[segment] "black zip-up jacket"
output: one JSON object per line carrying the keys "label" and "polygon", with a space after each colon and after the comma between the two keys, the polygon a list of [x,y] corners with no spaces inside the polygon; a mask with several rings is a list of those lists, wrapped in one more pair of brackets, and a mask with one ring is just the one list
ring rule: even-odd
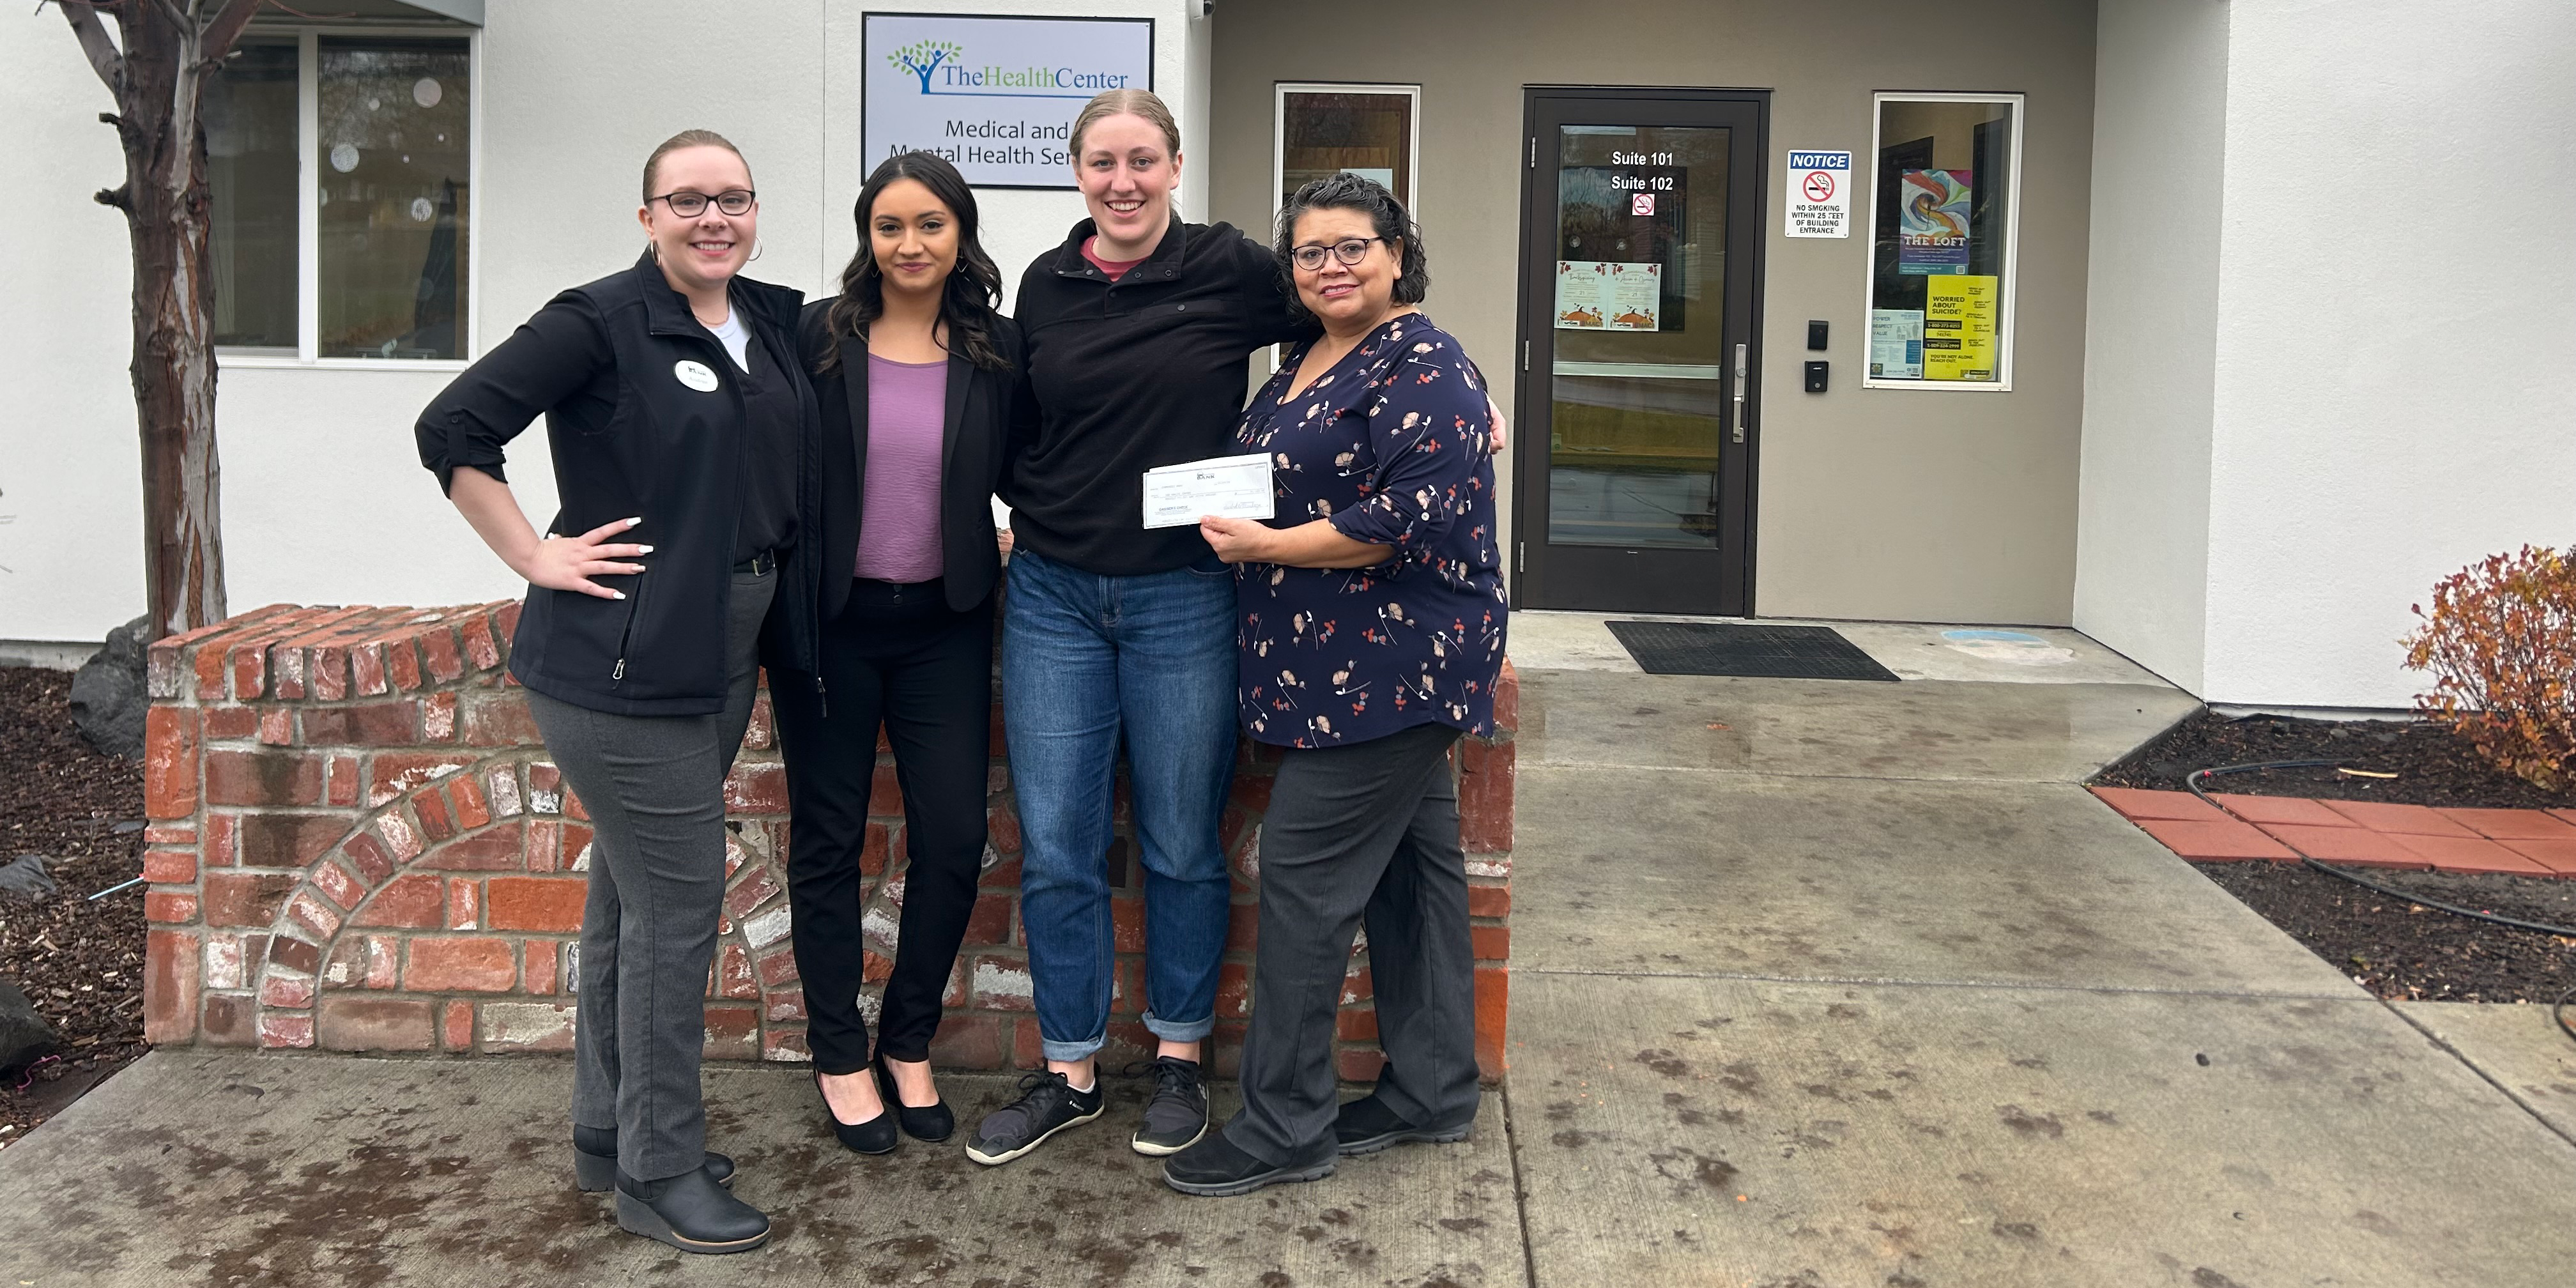
{"label": "black zip-up jacket", "polygon": [[[530,586],[511,652],[510,671],[525,687],[577,706],[626,715],[698,715],[721,711],[726,696],[725,627],[749,436],[738,369],[648,255],[633,268],[563,292],[456,379],[425,409],[415,428],[421,458],[446,490],[460,465],[503,478],[504,445],[544,414],[561,507],[547,529],[575,536],[630,515],[643,522],[613,540],[654,545],[642,573],[592,579],[627,594],[622,601]],[[736,277],[729,296],[800,405],[799,530],[813,531],[820,422],[815,398],[797,360],[796,328],[802,293]],[[812,579],[783,579],[761,638],[764,662],[810,672],[814,630]]]}
{"label": "black zip-up jacket", "polygon": [[[1006,371],[979,367],[958,351],[947,362],[938,515],[892,517],[893,522],[931,521],[939,525],[945,598],[954,611],[970,609],[990,595],[1001,570],[989,499],[1000,487],[1020,384],[1021,343],[1016,325],[1008,318],[994,317],[992,343],[1012,365]],[[793,562],[801,574],[809,563],[820,573],[819,619],[834,619],[848,602],[861,528],[869,426],[869,354],[865,339],[829,336],[826,317],[833,301],[824,300],[805,306],[799,338],[821,412],[821,520],[815,541],[801,541]],[[825,351],[836,352],[836,369],[826,374],[818,368]]]}
{"label": "black zip-up jacket", "polygon": [[1273,253],[1226,224],[1185,224],[1175,218],[1152,255],[1113,283],[1080,252],[1094,221],[1080,221],[1060,248],[1031,261],[1015,301],[1035,415],[1001,494],[1014,508],[1012,523],[1019,548],[1101,575],[1134,575],[1178,569],[1211,553],[1194,526],[1149,530],[1142,528],[1142,474],[1154,467],[1235,453],[1233,432],[1246,396],[1249,356],[1260,347],[1311,333],[1291,323]]}

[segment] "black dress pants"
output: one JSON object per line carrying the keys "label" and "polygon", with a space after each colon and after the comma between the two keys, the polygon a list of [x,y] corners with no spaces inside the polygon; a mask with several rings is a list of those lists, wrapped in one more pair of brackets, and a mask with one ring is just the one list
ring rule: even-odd
{"label": "black dress pants", "polygon": [[905,815],[906,868],[894,966],[883,990],[877,1050],[898,1061],[924,1060],[941,1017],[944,992],[972,911],[987,837],[986,792],[992,701],[993,604],[990,598],[963,613],[948,608],[940,581],[901,585],[860,579],[844,612],[823,626],[819,664],[826,689],[821,702],[805,684],[774,686],[772,696],[790,794],[789,892],[793,913],[793,944],[808,1013],[808,1039],[817,1069],[835,1075],[857,1072],[870,1063],[868,1027],[860,1006],[865,946],[862,922],[862,865],[880,722],[893,751]]}

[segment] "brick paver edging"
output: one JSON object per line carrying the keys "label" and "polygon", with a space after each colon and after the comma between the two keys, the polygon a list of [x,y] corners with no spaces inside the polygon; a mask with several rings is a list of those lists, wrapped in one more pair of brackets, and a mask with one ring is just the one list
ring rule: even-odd
{"label": "brick paver edging", "polygon": [[2576,877],[2576,810],[2444,808],[2364,802],[2211,793],[2223,810],[2187,791],[2090,788],[2098,798],[2182,857],[2197,862],[2260,860],[2295,863],[2301,854],[2338,865],[2439,871],[2452,873]]}
{"label": "brick paver edging", "polygon": [[[146,755],[147,1038],[153,1043],[468,1055],[569,1049],[589,835],[587,816],[550,761],[505,662],[520,606],[505,602],[442,609],[270,606],[151,646]],[[727,786],[728,892],[708,994],[705,1053],[713,1059],[808,1060],[784,877],[790,841],[784,776],[765,693]],[[948,1067],[989,1069],[1038,1064],[1038,1038],[1017,904],[1020,837],[997,710],[988,778],[991,849],[932,1059]],[[1508,985],[1517,682],[1507,662],[1496,696],[1497,736],[1461,741],[1455,756],[1471,886],[1478,1060],[1488,1080],[1502,1075]],[[1279,756],[1246,740],[1222,829],[1235,889],[1212,1061],[1222,1075],[1236,1067],[1250,998],[1259,830]],[[1111,865],[1117,958],[1108,1060],[1150,1055],[1144,1008],[1142,880],[1121,771]],[[879,983],[890,969],[904,882],[905,835],[893,768],[881,736],[866,856],[867,979]],[[1346,1079],[1372,1079],[1380,1062],[1364,943],[1351,963],[1337,1028],[1337,1065]]]}

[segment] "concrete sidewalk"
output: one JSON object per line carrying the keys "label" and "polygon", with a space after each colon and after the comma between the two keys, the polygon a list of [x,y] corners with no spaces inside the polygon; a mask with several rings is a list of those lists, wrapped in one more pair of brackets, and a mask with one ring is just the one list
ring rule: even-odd
{"label": "concrete sidewalk", "polygon": [[[2107,1285],[2564,1285],[2576,1246],[2576,1048],[2549,1030],[2545,1009],[2381,1005],[2074,786],[2191,708],[2190,700],[2068,632],[2031,632],[2033,645],[1893,626],[1847,632],[1910,680],[1897,686],[1637,675],[1592,618],[1523,614],[1513,622],[1523,678],[1510,1082],[1488,1099],[1473,1142],[1348,1160],[1333,1179],[1228,1201],[1181,1198],[1123,1143],[1142,1089],[1117,1083],[1110,1116],[1005,1169],[976,1169],[952,1145],[863,1160],[831,1145],[801,1069],[727,1067],[707,1076],[715,1139],[743,1160],[742,1193],[778,1218],[773,1247],[743,1258],[687,1259],[616,1231],[607,1202],[571,1190],[561,1127],[569,1070],[548,1060],[453,1063],[158,1051],[0,1155],[0,1284],[564,1284],[685,1276],[690,1283],[1042,1285]],[[967,1120],[1011,1094],[1008,1079],[949,1075],[943,1083]]]}

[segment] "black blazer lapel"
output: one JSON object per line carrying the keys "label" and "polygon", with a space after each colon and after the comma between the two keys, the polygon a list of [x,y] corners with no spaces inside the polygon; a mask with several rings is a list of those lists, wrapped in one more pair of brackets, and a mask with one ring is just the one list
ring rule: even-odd
{"label": "black blazer lapel", "polygon": [[869,351],[864,338],[844,337],[838,340],[838,365],[846,402],[847,427],[851,437],[854,488],[852,498],[854,510],[865,495],[864,482],[868,442],[868,389]]}
{"label": "black blazer lapel", "polygon": [[962,353],[952,353],[947,362],[941,462],[943,479],[953,476],[956,452],[967,405],[969,392],[976,370],[972,362]]}

